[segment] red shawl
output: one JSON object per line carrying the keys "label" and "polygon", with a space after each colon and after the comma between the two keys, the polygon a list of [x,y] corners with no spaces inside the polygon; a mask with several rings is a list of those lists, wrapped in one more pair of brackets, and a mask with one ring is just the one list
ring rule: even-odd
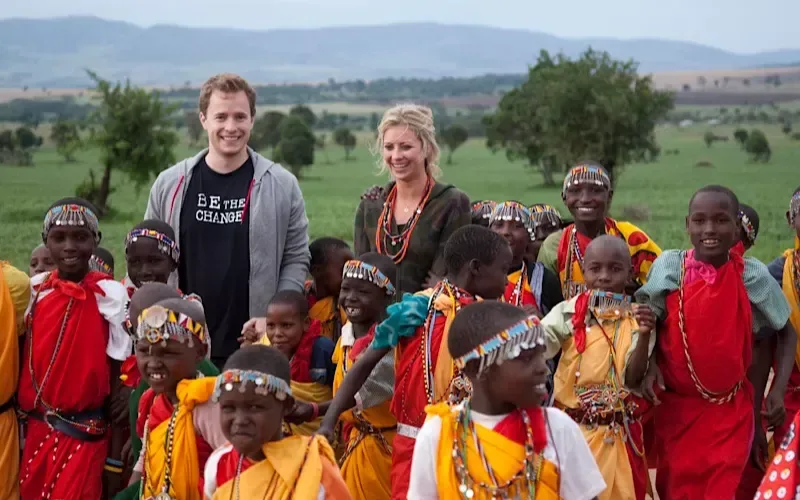
{"label": "red shawl", "polygon": [[310,373],[311,365],[311,360],[314,344],[321,335],[321,323],[317,320],[312,320],[308,328],[304,333],[290,361],[291,377],[291,381],[302,383],[308,383],[312,382]]}

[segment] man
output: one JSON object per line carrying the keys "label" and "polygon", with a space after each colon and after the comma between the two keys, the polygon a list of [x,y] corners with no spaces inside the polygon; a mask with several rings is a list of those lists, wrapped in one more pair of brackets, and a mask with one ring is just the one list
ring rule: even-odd
{"label": "man", "polygon": [[248,83],[236,74],[220,74],[209,79],[201,88],[199,103],[200,120],[208,135],[209,148],[163,171],[156,180],[151,190],[145,218],[165,221],[174,229],[180,248],[181,259],[178,268],[178,285],[183,293],[197,293],[203,300],[212,342],[211,360],[221,368],[229,355],[238,348],[237,338],[249,317],[262,316],[271,297],[279,290],[302,290],[309,269],[308,226],[303,197],[296,178],[286,170],[247,147],[255,117],[256,94]]}

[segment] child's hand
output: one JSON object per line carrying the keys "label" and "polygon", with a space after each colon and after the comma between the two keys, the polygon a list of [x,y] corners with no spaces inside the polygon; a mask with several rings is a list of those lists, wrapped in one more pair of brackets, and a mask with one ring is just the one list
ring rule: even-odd
{"label": "child's hand", "polygon": [[296,402],[296,403],[292,410],[285,416],[284,420],[294,425],[302,424],[311,421],[314,417],[313,413],[314,413],[313,407],[310,403]]}
{"label": "child's hand", "polygon": [[659,368],[655,362],[651,362],[642,384],[642,393],[645,399],[657,406],[661,404],[661,403],[656,394],[656,389],[665,390],[665,386],[663,376]]}
{"label": "child's hand", "polygon": [[323,423],[315,434],[325,437],[329,444],[333,444],[335,437],[335,432],[333,428],[327,427]]}
{"label": "child's hand", "polygon": [[639,333],[647,334],[655,329],[656,317],[652,310],[649,306],[640,304],[634,304],[634,315],[639,327]]}
{"label": "child's hand", "polygon": [[780,426],[785,422],[786,413],[783,391],[771,390],[765,400],[765,411],[761,411],[761,415],[767,419],[768,428],[773,429]]}

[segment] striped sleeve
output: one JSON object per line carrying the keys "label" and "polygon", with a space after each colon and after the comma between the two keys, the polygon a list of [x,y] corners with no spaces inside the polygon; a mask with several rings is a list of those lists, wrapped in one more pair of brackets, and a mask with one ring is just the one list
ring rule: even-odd
{"label": "striped sleeve", "polygon": [[746,257],[743,278],[752,307],[753,332],[757,332],[766,327],[778,330],[784,327],[788,320],[790,312],[789,306],[780,286],[772,276],[766,265],[754,258]]}
{"label": "striped sleeve", "polygon": [[646,283],[638,289],[635,295],[637,302],[649,305],[658,318],[663,320],[666,315],[666,296],[679,288],[681,260],[683,251],[677,250],[666,250],[656,258],[649,270]]}

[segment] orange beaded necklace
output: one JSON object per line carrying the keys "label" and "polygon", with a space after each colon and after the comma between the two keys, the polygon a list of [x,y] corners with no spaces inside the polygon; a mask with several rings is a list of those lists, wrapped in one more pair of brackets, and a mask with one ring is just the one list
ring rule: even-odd
{"label": "orange beaded necklace", "polygon": [[398,235],[393,235],[391,229],[391,223],[394,217],[394,211],[397,199],[397,184],[393,186],[388,195],[378,219],[375,241],[377,252],[390,257],[397,265],[403,260],[407,252],[413,232],[430,197],[434,183],[432,177],[428,177],[422,199],[403,229]]}

